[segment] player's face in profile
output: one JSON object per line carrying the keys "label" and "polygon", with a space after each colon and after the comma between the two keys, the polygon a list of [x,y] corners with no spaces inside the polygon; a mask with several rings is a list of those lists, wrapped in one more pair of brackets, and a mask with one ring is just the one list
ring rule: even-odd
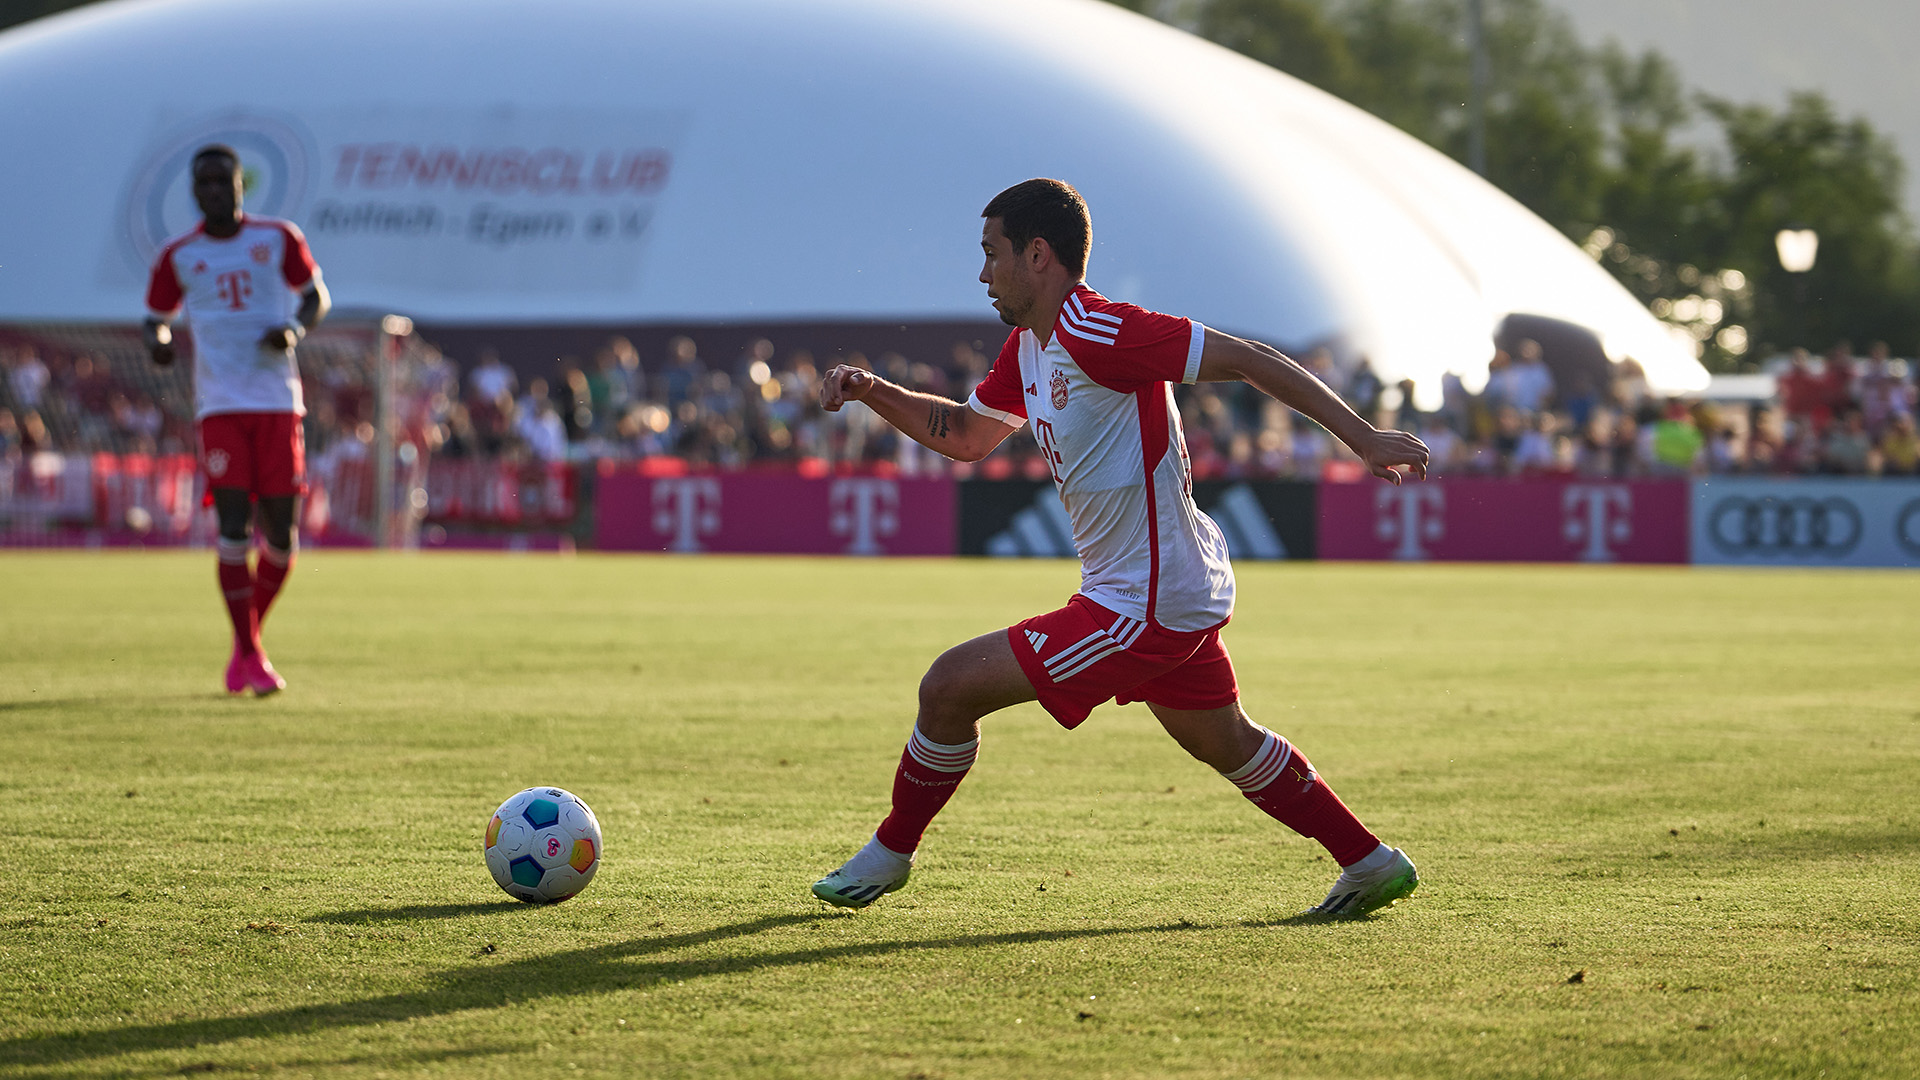
{"label": "player's face in profile", "polygon": [[1000,318],[1006,325],[1019,326],[1030,310],[1035,289],[1023,255],[1003,234],[1001,218],[989,218],[983,226],[982,244],[985,258],[979,280],[988,286],[988,293]]}
{"label": "player's face in profile", "polygon": [[215,221],[230,221],[239,210],[243,195],[242,174],[237,162],[222,155],[212,155],[198,159],[193,168],[193,191],[195,199],[204,216]]}

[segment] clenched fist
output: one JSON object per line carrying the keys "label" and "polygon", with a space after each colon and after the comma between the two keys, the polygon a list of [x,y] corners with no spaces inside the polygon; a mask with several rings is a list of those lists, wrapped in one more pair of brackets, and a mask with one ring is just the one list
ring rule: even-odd
{"label": "clenched fist", "polygon": [[861,400],[872,390],[878,380],[870,371],[847,365],[835,365],[824,374],[820,387],[819,398],[821,407],[827,412],[838,412],[846,402]]}

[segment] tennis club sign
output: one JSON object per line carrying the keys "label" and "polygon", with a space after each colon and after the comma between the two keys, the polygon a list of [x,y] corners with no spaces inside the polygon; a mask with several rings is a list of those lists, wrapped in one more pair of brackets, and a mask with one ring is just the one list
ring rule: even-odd
{"label": "tennis club sign", "polygon": [[582,294],[629,293],[636,283],[659,200],[670,187],[685,121],[679,114],[640,110],[501,106],[482,109],[399,105],[318,108],[296,116],[243,111],[197,116],[159,115],[153,139],[126,181],[107,277],[119,285],[141,282],[163,242],[199,222],[188,175],[192,153],[211,142],[231,145],[241,156],[249,212],[292,220],[307,233],[319,263],[351,306],[356,295],[375,305],[422,292]]}

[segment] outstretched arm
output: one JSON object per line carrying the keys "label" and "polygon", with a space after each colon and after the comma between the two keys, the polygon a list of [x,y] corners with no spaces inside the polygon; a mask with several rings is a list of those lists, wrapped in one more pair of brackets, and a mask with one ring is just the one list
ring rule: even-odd
{"label": "outstretched arm", "polygon": [[1402,483],[1404,469],[1425,480],[1429,455],[1426,446],[1416,437],[1405,432],[1378,429],[1357,414],[1327,386],[1292,359],[1268,347],[1207,328],[1198,377],[1203,382],[1239,381],[1248,383],[1321,424],[1356,453],[1375,476],[1395,484]]}
{"label": "outstretched arm", "polygon": [[928,448],[958,461],[977,461],[989,454],[1016,428],[979,413],[965,403],[905,389],[861,368],[837,365],[826,372],[820,388],[820,404],[825,411],[836,412],[848,401],[862,401],[897,429]]}

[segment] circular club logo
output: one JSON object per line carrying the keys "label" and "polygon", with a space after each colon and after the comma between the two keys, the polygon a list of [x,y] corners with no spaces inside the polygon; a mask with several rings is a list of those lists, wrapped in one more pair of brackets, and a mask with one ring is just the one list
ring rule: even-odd
{"label": "circular club logo", "polygon": [[230,460],[228,453],[221,449],[213,449],[206,455],[206,470],[209,476],[215,478],[223,477],[226,473]]}
{"label": "circular club logo", "polygon": [[1914,499],[1906,503],[1897,514],[1895,520],[1895,539],[1902,548],[1913,556],[1920,557],[1920,499]]}
{"label": "circular club logo", "polygon": [[1860,510],[1849,500],[1838,497],[1819,499],[1807,497],[1779,498],[1769,496],[1755,499],[1728,497],[1713,505],[1707,520],[1708,537],[1714,546],[1727,555],[1764,556],[1817,555],[1838,558],[1850,553],[1862,540],[1864,524]]}
{"label": "circular club logo", "polygon": [[296,120],[245,113],[228,113],[183,123],[157,139],[132,172],[121,210],[123,249],[137,271],[144,273],[166,241],[196,226],[201,216],[192,195],[190,169],[193,153],[211,143],[231,146],[241,157],[246,210],[263,216],[292,217],[301,206],[307,191],[313,154],[311,140]]}

